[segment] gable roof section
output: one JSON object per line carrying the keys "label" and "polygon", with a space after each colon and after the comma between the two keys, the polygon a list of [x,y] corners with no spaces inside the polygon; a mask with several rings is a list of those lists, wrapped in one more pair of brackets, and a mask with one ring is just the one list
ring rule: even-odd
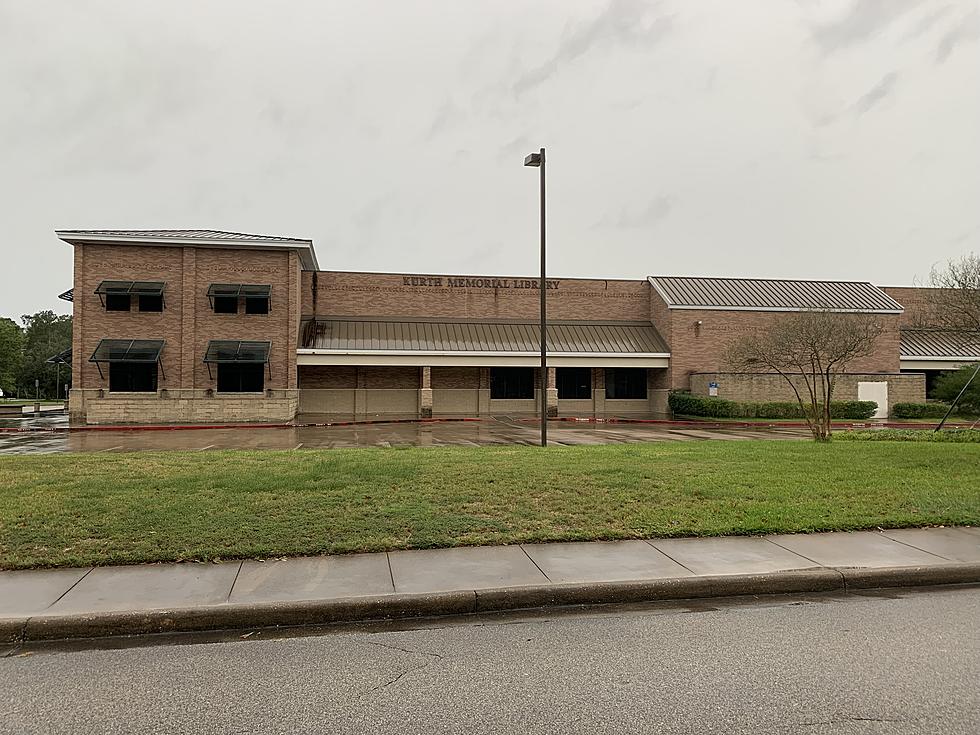
{"label": "gable roof section", "polygon": [[791,311],[828,310],[838,312],[899,314],[903,312],[903,307],[881,289],[868,282],[783,280],[774,279],[718,278],[651,276],[648,281],[671,309],[743,310],[748,311]]}
{"label": "gable roof section", "polygon": [[296,251],[305,270],[317,270],[318,266],[312,240],[308,239],[214,230],[59,230],[55,233],[60,239],[71,244],[80,243],[112,243],[136,245],[162,245],[276,250],[289,249]]}
{"label": "gable roof section", "polygon": [[980,332],[965,330],[901,329],[901,359],[945,359],[975,361],[980,360]]}

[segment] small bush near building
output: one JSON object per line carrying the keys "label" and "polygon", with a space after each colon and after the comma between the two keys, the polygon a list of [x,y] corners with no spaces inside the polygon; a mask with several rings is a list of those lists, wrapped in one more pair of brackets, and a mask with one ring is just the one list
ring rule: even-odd
{"label": "small bush near building", "polygon": [[[669,395],[669,404],[672,412],[676,415],[722,418],[803,419],[804,415],[798,403],[794,402],[740,402],[717,398],[697,396],[686,393],[675,392]],[[832,401],[831,406],[831,418],[838,419],[863,420],[873,416],[878,406],[874,401]]]}
{"label": "small bush near building", "polygon": [[937,402],[932,403],[898,403],[894,404],[892,409],[895,417],[907,419],[916,418],[941,418],[945,415],[949,408],[949,404]]}
{"label": "small bush near building", "polygon": [[870,430],[846,431],[835,434],[835,440],[842,441],[889,441],[914,442],[980,443],[980,429],[965,429],[945,430],[937,432],[929,429],[884,429],[880,430]]}

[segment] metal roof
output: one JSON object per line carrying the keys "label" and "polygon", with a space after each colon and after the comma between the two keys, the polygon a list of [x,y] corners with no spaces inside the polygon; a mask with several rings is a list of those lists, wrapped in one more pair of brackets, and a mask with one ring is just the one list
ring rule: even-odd
{"label": "metal roof", "polygon": [[267,341],[244,341],[222,340],[210,340],[203,361],[207,363],[268,363],[271,343]]}
{"label": "metal roof", "polygon": [[184,229],[180,230],[57,230],[56,235],[62,240],[71,244],[79,243],[122,244],[151,246],[163,243],[175,246],[187,245],[197,247],[273,250],[289,249],[296,251],[305,270],[317,270],[318,266],[312,240],[308,239],[205,229],[199,230]]}
{"label": "metal roof", "polygon": [[[301,348],[337,352],[534,353],[540,350],[540,332],[538,323],[533,321],[506,321],[344,318],[306,319],[301,328]],[[586,322],[556,321],[548,324],[548,351],[553,354],[640,355],[668,356],[670,349],[650,322]]]}
{"label": "metal roof", "polygon": [[766,279],[651,276],[649,281],[671,309],[697,309],[783,311],[826,310],[842,312],[901,313],[904,307],[881,289],[868,282],[785,280]]}
{"label": "metal roof", "polygon": [[980,332],[964,330],[905,329],[901,331],[901,357],[907,359],[941,358],[952,359],[980,360]]}
{"label": "metal roof", "polygon": [[309,243],[307,239],[235,232],[216,230],[59,230],[57,234],[82,237],[87,236],[96,236],[159,239],[194,239],[244,241],[263,241],[301,243]]}

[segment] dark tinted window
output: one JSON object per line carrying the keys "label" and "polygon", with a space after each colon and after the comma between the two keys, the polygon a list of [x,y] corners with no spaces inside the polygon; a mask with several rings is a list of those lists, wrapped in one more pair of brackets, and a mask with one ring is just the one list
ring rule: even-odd
{"label": "dark tinted window", "polygon": [[138,298],[138,307],[140,312],[161,312],[163,309],[163,295],[140,295]]}
{"label": "dark tinted window", "polygon": [[490,398],[495,399],[534,399],[534,368],[490,368]]}
{"label": "dark tinted window", "polygon": [[605,372],[606,399],[647,399],[647,377],[645,368],[607,368]]}
{"label": "dark tinted window", "polygon": [[130,294],[115,294],[109,293],[105,295],[105,305],[107,311],[130,311]]}
{"label": "dark tinted window", "polygon": [[217,392],[262,392],[264,388],[265,364],[259,363],[218,363],[217,368]]}
{"label": "dark tinted window", "polygon": [[269,296],[246,296],[245,301],[245,314],[265,314],[269,313]]}
{"label": "dark tinted window", "polygon": [[556,369],[556,380],[559,399],[591,399],[592,393],[591,368],[581,367],[564,368],[560,367]]}
{"label": "dark tinted window", "polygon": [[214,298],[214,313],[233,314],[238,312],[238,297],[216,296]]}
{"label": "dark tinted window", "polygon": [[158,363],[137,363],[115,362],[109,364],[109,392],[155,392],[157,388],[157,377]]}

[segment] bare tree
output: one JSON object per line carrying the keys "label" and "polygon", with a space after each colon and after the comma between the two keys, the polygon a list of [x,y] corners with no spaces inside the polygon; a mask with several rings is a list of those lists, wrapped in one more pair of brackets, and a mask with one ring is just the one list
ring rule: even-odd
{"label": "bare tree", "polygon": [[929,314],[928,319],[932,326],[948,329],[967,330],[980,330],[980,256],[972,253],[957,260],[950,260],[943,266],[932,270],[930,277],[931,290],[928,297]]}
{"label": "bare tree", "polygon": [[744,372],[774,372],[786,379],[794,393],[815,440],[828,442],[831,437],[831,400],[838,378],[855,359],[871,355],[884,328],[871,316],[820,310],[799,312],[781,317],[768,328],[759,330],[734,343],[728,351],[728,363],[736,370]]}

